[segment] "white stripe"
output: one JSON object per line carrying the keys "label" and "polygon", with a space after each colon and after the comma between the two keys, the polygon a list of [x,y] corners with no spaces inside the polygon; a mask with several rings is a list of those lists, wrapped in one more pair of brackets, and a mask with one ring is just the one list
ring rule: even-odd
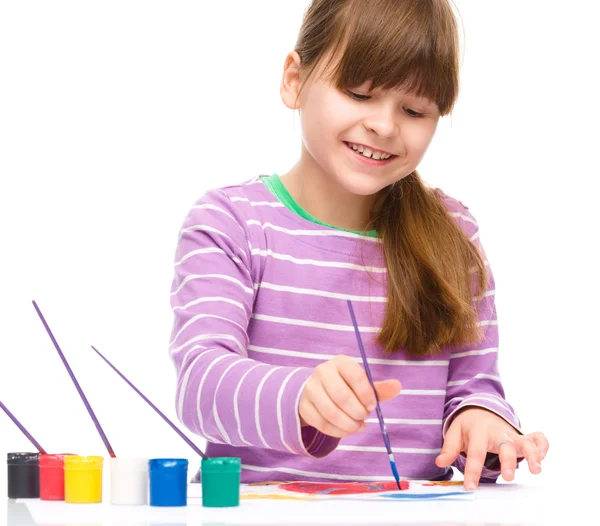
{"label": "white stripe", "polygon": [[169,295],[173,296],[179,293],[180,291],[187,282],[195,279],[210,278],[214,278],[226,280],[234,283],[238,285],[246,292],[251,295],[254,295],[254,292],[252,288],[246,286],[239,280],[230,276],[221,274],[202,274],[200,275],[194,274],[186,276],[186,277],[178,288],[173,292]]}
{"label": "white stripe", "polygon": [[345,231],[332,229],[333,230],[293,230],[278,226],[271,223],[270,222],[262,223],[256,220],[249,220],[245,222],[249,226],[258,226],[265,230],[269,228],[276,231],[296,236],[346,237],[356,239],[362,239],[375,242],[381,242],[378,238],[367,236]]}
{"label": "white stripe", "polygon": [[498,325],[498,321],[496,320],[484,320],[477,323],[478,326],[496,326]]}
{"label": "white stripe", "polygon": [[349,299],[357,302],[361,301],[366,302],[388,302],[387,297],[373,296],[374,297],[344,294],[314,289],[301,288],[289,286],[277,285],[266,282],[262,282],[254,285],[255,289],[263,288],[277,291],[308,295],[312,295],[337,299],[341,299],[345,300]]}
{"label": "white stripe", "polygon": [[192,206],[192,209],[208,209],[218,211],[226,215],[239,225],[241,229],[241,226],[233,216],[223,209],[217,206],[210,204],[205,204],[201,205],[196,205]]}
{"label": "white stripe", "polygon": [[[344,445],[340,445],[335,449],[344,451],[361,452],[368,452],[387,453],[387,449],[385,447],[371,446],[362,446]],[[409,448],[392,448],[392,453],[402,453],[411,454],[415,453],[420,454],[438,454],[441,452],[441,448],[435,449]]]}
{"label": "white stripe", "polygon": [[[442,419],[406,419],[388,418],[384,418],[385,424],[389,424],[393,425],[395,424],[410,425],[442,425]],[[366,419],[365,422],[371,424],[379,424],[379,419]]]}
{"label": "white stripe", "polygon": [[465,380],[461,380],[451,381],[447,383],[447,387],[464,385],[475,379],[490,379],[501,383],[501,379],[497,376],[485,374],[478,374],[473,377]]}
{"label": "white stripe", "polygon": [[[215,247],[204,248],[195,250],[188,253],[175,263],[174,268],[181,264],[188,259],[196,255],[201,254],[217,253],[224,254],[228,257],[230,257],[226,252],[219,248]],[[235,256],[231,256],[232,260],[239,264],[242,264],[241,260]]]}
{"label": "white stripe", "polygon": [[234,413],[236,421],[238,425],[238,433],[240,437],[241,441],[248,445],[253,446],[250,442],[246,441],[242,433],[240,416],[239,415],[239,407],[238,403],[239,393],[243,382],[247,375],[253,370],[258,367],[266,364],[257,364],[252,367],[243,375],[238,384],[234,393],[233,403],[234,407]]}
{"label": "white stripe", "polygon": [[455,213],[457,212],[449,214],[453,217],[459,217],[464,220],[472,223],[476,225],[477,225],[477,222],[473,219],[470,217],[460,213]]}
{"label": "white stripe", "polygon": [[[320,478],[336,480],[355,481],[362,481],[366,482],[371,481],[395,481],[394,476],[385,476],[343,475],[330,473],[314,472],[307,471],[288,468],[274,467],[271,466],[267,467],[245,464],[241,464],[241,468],[251,471],[265,472],[269,472],[273,471],[314,478]],[[402,477],[403,480],[422,480],[422,478],[418,478]]]}
{"label": "white stripe", "polygon": [[262,432],[260,421],[260,396],[263,387],[266,381],[273,373],[282,368],[283,367],[275,367],[268,371],[266,375],[261,380],[257,389],[255,399],[255,421],[258,435],[263,444],[267,448],[271,447],[267,444]]}
{"label": "white stripe", "polygon": [[512,416],[516,419],[516,416],[506,404],[506,401],[501,398],[489,393],[479,393],[472,395],[463,400],[459,406],[467,405],[471,400],[481,399],[492,403],[504,409]]}
{"label": "white stripe", "polygon": [[[187,346],[195,342],[210,339],[219,339],[219,338],[235,342],[240,350],[242,355],[245,357],[247,356],[247,352],[243,345],[234,337],[228,334],[206,334],[197,336],[187,341],[179,347],[174,348],[169,350],[171,358],[176,353]],[[184,362],[187,356],[190,351],[187,352],[184,358]]]}
{"label": "white stripe", "polygon": [[[233,240],[228,235],[221,231],[211,226],[202,224],[198,224],[182,229],[180,235],[180,240],[184,233],[198,231],[209,232],[218,234],[228,239],[233,242]],[[241,248],[240,251],[241,253]]]}
{"label": "white stripe", "polygon": [[235,365],[242,363],[251,362],[251,360],[243,359],[239,359],[230,365],[223,373],[216,386],[215,391],[213,405],[213,412],[215,420],[217,427],[227,443],[231,443],[231,439],[226,431],[223,426],[218,413],[217,405],[218,391],[224,378],[231,368],[232,369]]}
{"label": "white stripe", "polygon": [[283,208],[284,207],[283,203],[279,202],[280,201],[271,202],[267,201],[257,202],[250,201],[249,199],[242,197],[233,197],[230,199],[234,202],[238,202],[240,201],[247,202],[252,206],[264,206],[279,207]]}
{"label": "white stripe", "polygon": [[[337,355],[311,353],[298,351],[284,350],[253,345],[249,345],[247,349],[260,353],[309,359],[323,362],[333,358]],[[402,360],[383,359],[369,358],[369,364],[374,365],[391,365],[414,366],[448,366],[449,360],[424,360],[420,361]],[[362,357],[351,357],[357,362],[362,364]]]}
{"label": "white stripe", "polygon": [[329,262],[317,260],[296,258],[286,254],[281,254],[273,252],[271,249],[265,250],[256,249],[252,248],[252,255],[269,256],[281,260],[289,261],[296,264],[303,265],[310,265],[323,267],[352,269],[361,271],[377,273],[386,273],[388,269],[379,267],[370,267],[343,262]]}
{"label": "white stripe", "polygon": [[495,289],[490,289],[483,294],[479,296],[476,296],[472,297],[472,301],[479,301],[487,297],[494,296],[495,294]]}
{"label": "white stripe", "polygon": [[[187,368],[181,380],[181,385],[179,389],[179,397],[177,405],[177,414],[180,420],[183,420],[183,413],[182,415],[184,400],[190,375],[197,360],[205,356],[210,353],[219,351],[217,349],[213,349],[198,355]],[[189,352],[191,352],[202,347],[198,345],[192,348]]]}
{"label": "white stripe", "polygon": [[245,306],[241,303],[237,301],[233,300],[229,298],[219,297],[205,297],[203,298],[199,298],[195,300],[190,302],[183,306],[177,306],[173,307],[173,311],[180,310],[185,310],[190,307],[197,304],[207,302],[223,302],[228,303],[239,307],[246,315],[247,313]]}
{"label": "white stripe", "polygon": [[[477,402],[473,403],[470,398],[464,403],[459,405],[456,409],[457,410],[463,407],[471,405],[473,406],[480,407],[493,411],[501,417],[505,419],[506,417],[498,412],[492,408],[487,407],[487,406],[482,404],[482,402],[477,403]],[[514,419],[514,423],[519,423],[519,419],[515,415],[509,408],[493,400],[487,399],[482,397],[476,396],[475,399],[479,398],[488,402],[492,403],[497,406],[502,408]]]}
{"label": "white stripe", "polygon": [[[354,326],[333,324],[288,318],[283,318],[274,316],[259,314],[252,314],[251,317],[258,320],[284,324],[324,329],[352,332],[354,331]],[[376,333],[380,331],[380,328],[376,327],[359,327],[359,330],[364,333]]]}
{"label": "white stripe", "polygon": [[222,441],[214,438],[210,436],[206,433],[204,429],[202,412],[200,408],[200,404],[203,385],[210,371],[217,363],[226,358],[230,358],[232,357],[237,360],[237,356],[230,354],[225,354],[220,356],[211,362],[205,370],[203,374],[198,387],[196,403],[198,420],[200,427],[200,431],[204,438],[208,440],[213,442],[222,443]]}
{"label": "white stripe", "polygon": [[470,240],[473,241],[478,240],[480,236],[480,232],[478,231],[470,237]]}
{"label": "white stripe", "polygon": [[436,396],[440,395],[445,396],[446,394],[446,390],[428,390],[404,389],[400,391],[400,395],[411,395]]}
{"label": "white stripe", "polygon": [[[298,444],[300,444],[300,447],[307,451],[309,450],[304,447],[304,443],[302,435],[301,424],[300,419],[299,410],[295,412],[296,423],[297,435]],[[299,404],[302,393],[303,395],[304,387],[309,379],[307,378],[299,390],[294,404],[294,408],[299,408]],[[302,449],[299,453],[303,453]],[[311,447],[314,442],[314,441],[310,445]]]}
{"label": "white stripe", "polygon": [[454,397],[444,404],[444,409],[445,409],[450,405],[455,402],[459,402],[465,399],[463,398],[465,397]]}
{"label": "white stripe", "polygon": [[219,319],[228,322],[237,326],[245,335],[245,329],[241,325],[234,321],[224,317],[216,315],[208,314],[198,314],[188,320],[181,328],[169,344],[170,346],[174,344],[177,339],[186,328],[191,325],[196,321],[200,319],[208,318]]}
{"label": "white stripe", "polygon": [[450,360],[464,357],[473,356],[484,355],[498,352],[498,347],[493,347],[495,348],[490,348],[486,349],[469,351],[458,353],[450,353]]}
{"label": "white stripe", "polygon": [[292,449],[287,443],[284,437],[284,431],[282,415],[282,399],[284,390],[292,376],[297,373],[301,369],[295,369],[286,377],[281,386],[278,393],[277,404],[277,419],[280,432],[280,438],[282,443],[291,453],[296,454],[297,452]]}

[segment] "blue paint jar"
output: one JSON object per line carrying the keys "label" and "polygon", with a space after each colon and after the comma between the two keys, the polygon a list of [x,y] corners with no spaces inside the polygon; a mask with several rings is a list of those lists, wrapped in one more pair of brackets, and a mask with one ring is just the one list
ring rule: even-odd
{"label": "blue paint jar", "polygon": [[151,459],[149,462],[149,488],[150,506],[187,506],[187,485],[188,463],[188,459],[166,459]]}

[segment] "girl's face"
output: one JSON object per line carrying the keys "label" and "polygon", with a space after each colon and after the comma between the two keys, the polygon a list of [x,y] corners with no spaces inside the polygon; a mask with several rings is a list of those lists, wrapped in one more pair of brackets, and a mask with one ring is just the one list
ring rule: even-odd
{"label": "girl's face", "polygon": [[[343,92],[323,81],[319,67],[304,86],[297,104],[286,99],[284,88],[281,93],[287,106],[300,109],[303,143],[303,156],[314,169],[320,169],[325,175],[350,192],[357,195],[371,195],[410,174],[420,163],[435,133],[440,116],[437,106],[434,102],[395,90],[386,91],[380,90],[370,91],[370,81]],[[297,91],[301,77],[293,83],[294,65],[289,59],[284,76],[290,74],[288,86]],[[299,65],[299,57],[293,53],[297,59],[295,66]]]}

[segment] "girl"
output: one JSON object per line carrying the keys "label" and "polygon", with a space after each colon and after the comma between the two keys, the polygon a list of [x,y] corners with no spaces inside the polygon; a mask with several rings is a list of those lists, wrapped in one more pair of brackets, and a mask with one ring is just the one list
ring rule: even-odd
{"label": "girl", "polygon": [[300,159],[287,174],[255,177],[236,185],[210,190],[191,209],[180,231],[171,296],[175,318],[169,350],[177,372],[176,407],[179,420],[192,431],[208,439],[207,456],[233,456],[242,458],[242,483],[275,480],[355,481],[393,480],[374,408],[376,400],[362,364],[346,300],[352,299],[378,393],[401,477],[405,479],[451,480],[453,466],[464,473],[465,488],[474,489],[480,481],[513,480],[518,463],[526,457],[530,471],[538,474],[549,445],[543,433],[524,434],[513,407],[506,401],[498,370],[498,340],[493,279],[473,215],[457,200],[423,184],[416,169],[434,135],[439,118],[450,113],[458,94],[458,37],[452,9],[446,0],[313,0],[305,15],[295,50],[286,57],[281,86],[282,102],[301,116],[302,146]]}

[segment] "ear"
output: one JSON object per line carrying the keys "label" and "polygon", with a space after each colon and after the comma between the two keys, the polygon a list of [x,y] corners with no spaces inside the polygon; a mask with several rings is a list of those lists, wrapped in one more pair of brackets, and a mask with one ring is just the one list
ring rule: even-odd
{"label": "ear", "polygon": [[280,89],[280,93],[284,104],[291,110],[299,109],[299,102],[296,100],[299,92],[301,82],[300,75],[301,60],[300,57],[296,51],[292,51],[286,56]]}

